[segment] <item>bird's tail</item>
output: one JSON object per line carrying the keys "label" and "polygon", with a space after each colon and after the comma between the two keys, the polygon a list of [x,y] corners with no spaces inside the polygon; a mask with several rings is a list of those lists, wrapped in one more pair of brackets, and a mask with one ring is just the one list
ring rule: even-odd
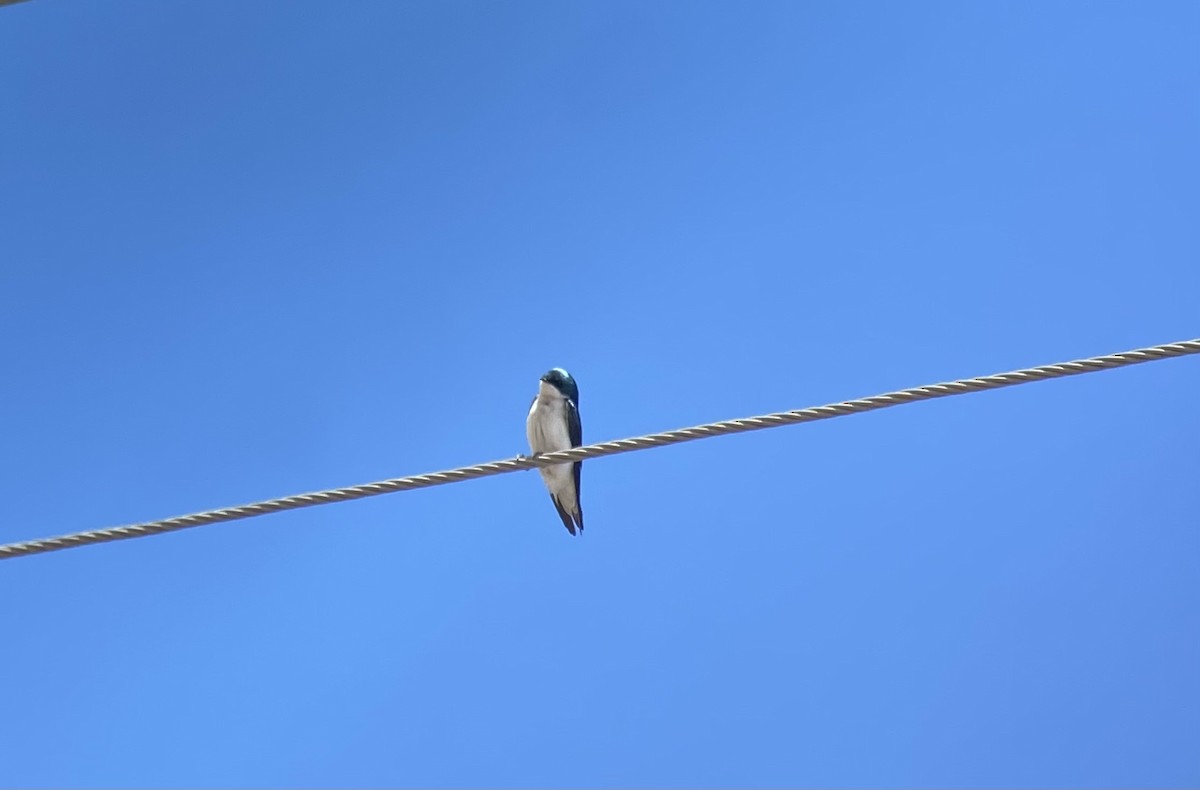
{"label": "bird's tail", "polygon": [[[576,528],[571,515],[563,506],[557,497],[551,494],[552,501],[564,525],[571,535],[576,535]],[[582,530],[582,516],[578,513],[579,525],[579,529]]]}

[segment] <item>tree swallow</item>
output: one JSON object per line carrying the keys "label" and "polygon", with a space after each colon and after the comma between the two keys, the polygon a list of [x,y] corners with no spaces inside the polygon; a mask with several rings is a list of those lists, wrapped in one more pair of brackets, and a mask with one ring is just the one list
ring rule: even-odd
{"label": "tree swallow", "polygon": [[[578,408],[579,396],[577,384],[566,370],[555,368],[541,376],[538,393],[531,405],[527,420],[527,437],[534,455],[570,449],[582,445],[582,426]],[[573,535],[584,528],[580,496],[581,461],[539,468],[540,473],[566,529]]]}

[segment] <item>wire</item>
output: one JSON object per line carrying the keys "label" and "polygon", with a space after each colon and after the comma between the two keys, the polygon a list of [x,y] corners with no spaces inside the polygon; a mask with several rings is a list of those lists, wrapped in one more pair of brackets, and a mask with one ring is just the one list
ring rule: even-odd
{"label": "wire", "polygon": [[643,436],[600,443],[548,454],[496,461],[444,471],[285,497],[160,520],[0,545],[0,560],[98,543],[145,536],[199,526],[254,517],[271,513],[465,481],[476,478],[642,450],[711,437],[834,418],[911,403],[1116,368],[1187,355],[1200,354],[1200,338],[1108,355],[919,387],[833,404],[713,423]]}

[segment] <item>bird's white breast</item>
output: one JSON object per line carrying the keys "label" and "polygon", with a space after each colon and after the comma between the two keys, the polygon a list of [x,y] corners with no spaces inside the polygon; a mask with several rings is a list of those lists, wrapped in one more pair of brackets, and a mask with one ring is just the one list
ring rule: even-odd
{"label": "bird's white breast", "polygon": [[[527,420],[527,436],[531,449],[535,453],[544,453],[570,449],[572,446],[569,434],[565,398],[553,387],[543,382],[539,388],[539,394],[531,406]],[[566,463],[548,467],[544,467],[539,470],[547,486],[553,491],[558,492],[562,486],[571,482],[571,463]]]}

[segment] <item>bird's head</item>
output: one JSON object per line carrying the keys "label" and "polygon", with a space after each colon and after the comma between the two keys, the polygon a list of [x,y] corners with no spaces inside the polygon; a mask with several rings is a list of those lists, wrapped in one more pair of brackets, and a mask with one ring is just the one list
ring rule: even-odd
{"label": "bird's head", "polygon": [[553,368],[540,377],[540,382],[550,386],[579,406],[579,392],[576,382],[567,371],[561,368]]}

